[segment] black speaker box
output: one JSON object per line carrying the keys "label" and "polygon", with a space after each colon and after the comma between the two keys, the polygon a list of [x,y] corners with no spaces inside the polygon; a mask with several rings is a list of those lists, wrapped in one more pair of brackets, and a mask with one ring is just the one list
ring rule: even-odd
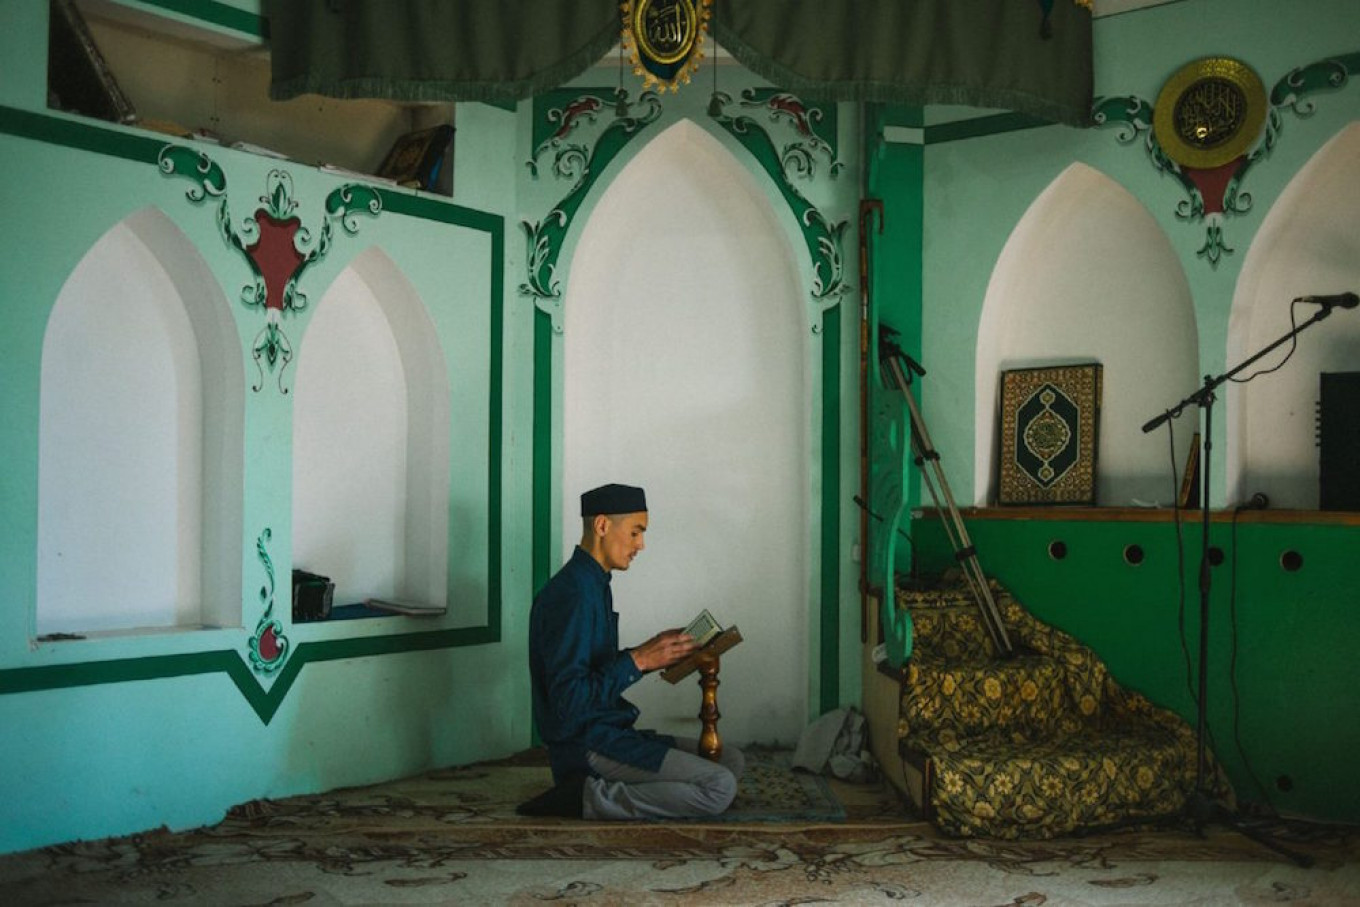
{"label": "black speaker box", "polygon": [[292,572],[293,586],[293,596],[292,613],[294,622],[303,622],[323,620],[329,617],[331,610],[335,584],[326,577],[295,568]]}
{"label": "black speaker box", "polygon": [[1321,373],[1319,406],[1318,413],[1320,509],[1326,511],[1360,511],[1360,372]]}

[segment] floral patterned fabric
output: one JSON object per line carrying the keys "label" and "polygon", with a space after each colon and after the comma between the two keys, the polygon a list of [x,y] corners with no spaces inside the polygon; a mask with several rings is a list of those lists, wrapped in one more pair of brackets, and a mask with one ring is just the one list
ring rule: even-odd
{"label": "floral patterned fabric", "polygon": [[[994,581],[993,597],[1019,653],[1009,660],[997,659],[978,618],[976,605],[964,586],[898,590],[899,605],[910,609],[915,633],[914,654],[904,676],[898,732],[902,754],[929,766],[926,796],[936,825],[949,835],[1007,838],[1046,838],[1138,818],[1179,814],[1195,784],[1196,741],[1193,732],[1179,716],[1118,685],[1098,656],[1071,636],[1037,620]],[[1232,795],[1215,770],[1215,795]]]}

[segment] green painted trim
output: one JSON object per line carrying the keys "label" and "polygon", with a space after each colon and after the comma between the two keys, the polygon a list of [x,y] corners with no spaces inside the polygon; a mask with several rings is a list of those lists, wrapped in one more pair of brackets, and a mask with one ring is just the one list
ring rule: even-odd
{"label": "green painted trim", "polygon": [[93,121],[83,122],[69,118],[4,106],[0,106],[0,132],[18,137],[154,165],[162,148],[171,142],[168,138],[159,139],[137,135]]}
{"label": "green painted trim", "polygon": [[878,117],[879,126],[896,126],[912,128],[925,128],[924,108],[917,106],[909,106],[890,104],[883,105],[875,105],[879,111]]}
{"label": "green painted trim", "polygon": [[546,584],[553,571],[552,555],[550,549],[551,535],[552,449],[552,317],[535,306],[534,313],[534,340],[533,419],[532,508],[533,514],[531,578],[534,595]]}
{"label": "green painted trim", "polygon": [[491,305],[488,420],[488,513],[487,620],[488,642],[497,643],[502,639],[503,621],[502,550],[504,545],[503,522],[503,485],[504,339],[505,234],[503,217],[475,212],[494,221],[491,229],[490,300]]}
{"label": "green painted trim", "polygon": [[269,38],[269,19],[214,0],[139,0],[139,5],[158,9],[255,37],[263,40]]}
{"label": "green painted trim", "polygon": [[[84,122],[61,116],[0,105],[0,133],[157,166],[163,149],[176,142],[172,138],[135,135],[120,127],[95,121]],[[423,195],[374,186],[385,211],[479,230],[493,234],[493,245],[499,244],[503,256],[504,217]],[[503,274],[498,270],[492,275],[496,286],[503,286]],[[302,169],[315,169],[310,165],[288,162]]]}
{"label": "green painted trim", "polygon": [[823,313],[822,346],[822,432],[821,447],[822,469],[821,522],[820,650],[820,713],[825,713],[839,707],[840,641],[840,565],[839,556],[840,522],[840,447],[841,307],[836,305]]}
{"label": "green painted trim", "polygon": [[491,643],[499,640],[499,627],[475,627],[432,632],[374,637],[300,644],[268,691],[263,688],[237,652],[229,650],[15,669],[0,671],[0,695],[115,683],[122,683],[221,673],[227,674],[265,725],[269,724],[305,664],[389,654],[395,654]]}
{"label": "green painted trim", "polygon": [[[493,241],[493,253],[498,249],[503,260],[504,252],[504,217],[429,197],[400,191],[378,188],[378,193],[381,198],[383,211],[400,214],[420,219],[466,227],[491,234]],[[503,287],[503,274],[500,268],[494,268],[492,275],[493,287]],[[496,318],[500,317],[502,305],[501,297],[497,296],[494,302]]]}
{"label": "green painted trim", "polygon": [[929,145],[1056,125],[1050,121],[1024,114],[1014,113],[1005,113],[941,124],[924,126],[924,144]]}
{"label": "green painted trim", "polygon": [[782,156],[773,139],[759,122],[741,113],[742,105],[737,105],[738,115],[729,115],[724,108],[733,103],[731,97],[722,92],[715,92],[708,114],[751,154],[777,187],[798,224],[812,264],[812,297],[817,300],[831,300],[826,307],[834,306],[837,296],[850,290],[846,284],[842,240],[849,221],[829,222],[819,209],[793,186],[785,170]]}
{"label": "green painted trim", "polygon": [[[628,113],[621,117],[617,108],[613,109],[614,118],[596,138],[593,146],[569,145],[559,151],[557,159],[574,161],[572,169],[580,168],[578,176],[570,189],[541,220],[535,223],[520,222],[526,238],[526,281],[520,287],[521,294],[541,299],[559,299],[561,294],[555,274],[558,259],[576,214],[598,180],[614,159],[640,132],[659,119],[662,108],[660,98],[653,92],[644,92],[635,105],[622,104]],[[571,104],[589,103],[592,110],[610,109],[605,100],[596,95],[610,95],[613,91],[601,90],[592,94],[585,90]],[[543,120],[549,115],[543,110],[552,99],[535,104],[535,124]],[[550,141],[538,146],[529,163],[536,175],[536,159]],[[641,106],[642,112],[636,116],[632,115],[633,106]],[[554,164],[558,176],[566,175]],[[559,92],[554,97],[572,93]]]}
{"label": "green painted trim", "polygon": [[[226,672],[264,723],[268,725],[305,663],[497,643],[502,639],[503,609],[502,562],[503,532],[502,491],[505,217],[405,192],[377,189],[385,212],[474,229],[491,235],[491,251],[488,482],[488,587],[487,620],[484,626],[300,644],[266,692],[237,652],[226,650],[0,670],[0,695],[75,687]],[[166,141],[131,135],[116,129],[0,105],[0,132],[49,143],[156,165]]]}

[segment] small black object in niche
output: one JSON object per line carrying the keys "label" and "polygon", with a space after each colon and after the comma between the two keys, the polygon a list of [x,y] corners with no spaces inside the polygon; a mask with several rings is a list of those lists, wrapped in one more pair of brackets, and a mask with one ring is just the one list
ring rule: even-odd
{"label": "small black object in niche", "polygon": [[324,620],[330,616],[335,586],[328,577],[295,568],[292,572],[293,584],[293,597],[292,614],[294,622],[304,622]]}

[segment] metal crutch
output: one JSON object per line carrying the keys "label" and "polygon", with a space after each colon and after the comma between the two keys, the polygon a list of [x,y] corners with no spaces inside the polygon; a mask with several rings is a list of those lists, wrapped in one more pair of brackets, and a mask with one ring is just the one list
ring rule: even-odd
{"label": "metal crutch", "polygon": [[[918,406],[909,388],[912,371],[923,377],[926,373],[922,366],[905,353],[892,338],[898,332],[880,323],[879,355],[881,363],[886,366],[894,384],[906,399],[912,423],[911,444],[916,464],[922,468],[921,474],[941,519],[956,559],[961,567],[970,590],[980,610],[983,622],[1000,656],[1010,658],[1015,653],[977,557],[977,553],[956,505]],[[941,508],[941,494],[946,505]]]}

